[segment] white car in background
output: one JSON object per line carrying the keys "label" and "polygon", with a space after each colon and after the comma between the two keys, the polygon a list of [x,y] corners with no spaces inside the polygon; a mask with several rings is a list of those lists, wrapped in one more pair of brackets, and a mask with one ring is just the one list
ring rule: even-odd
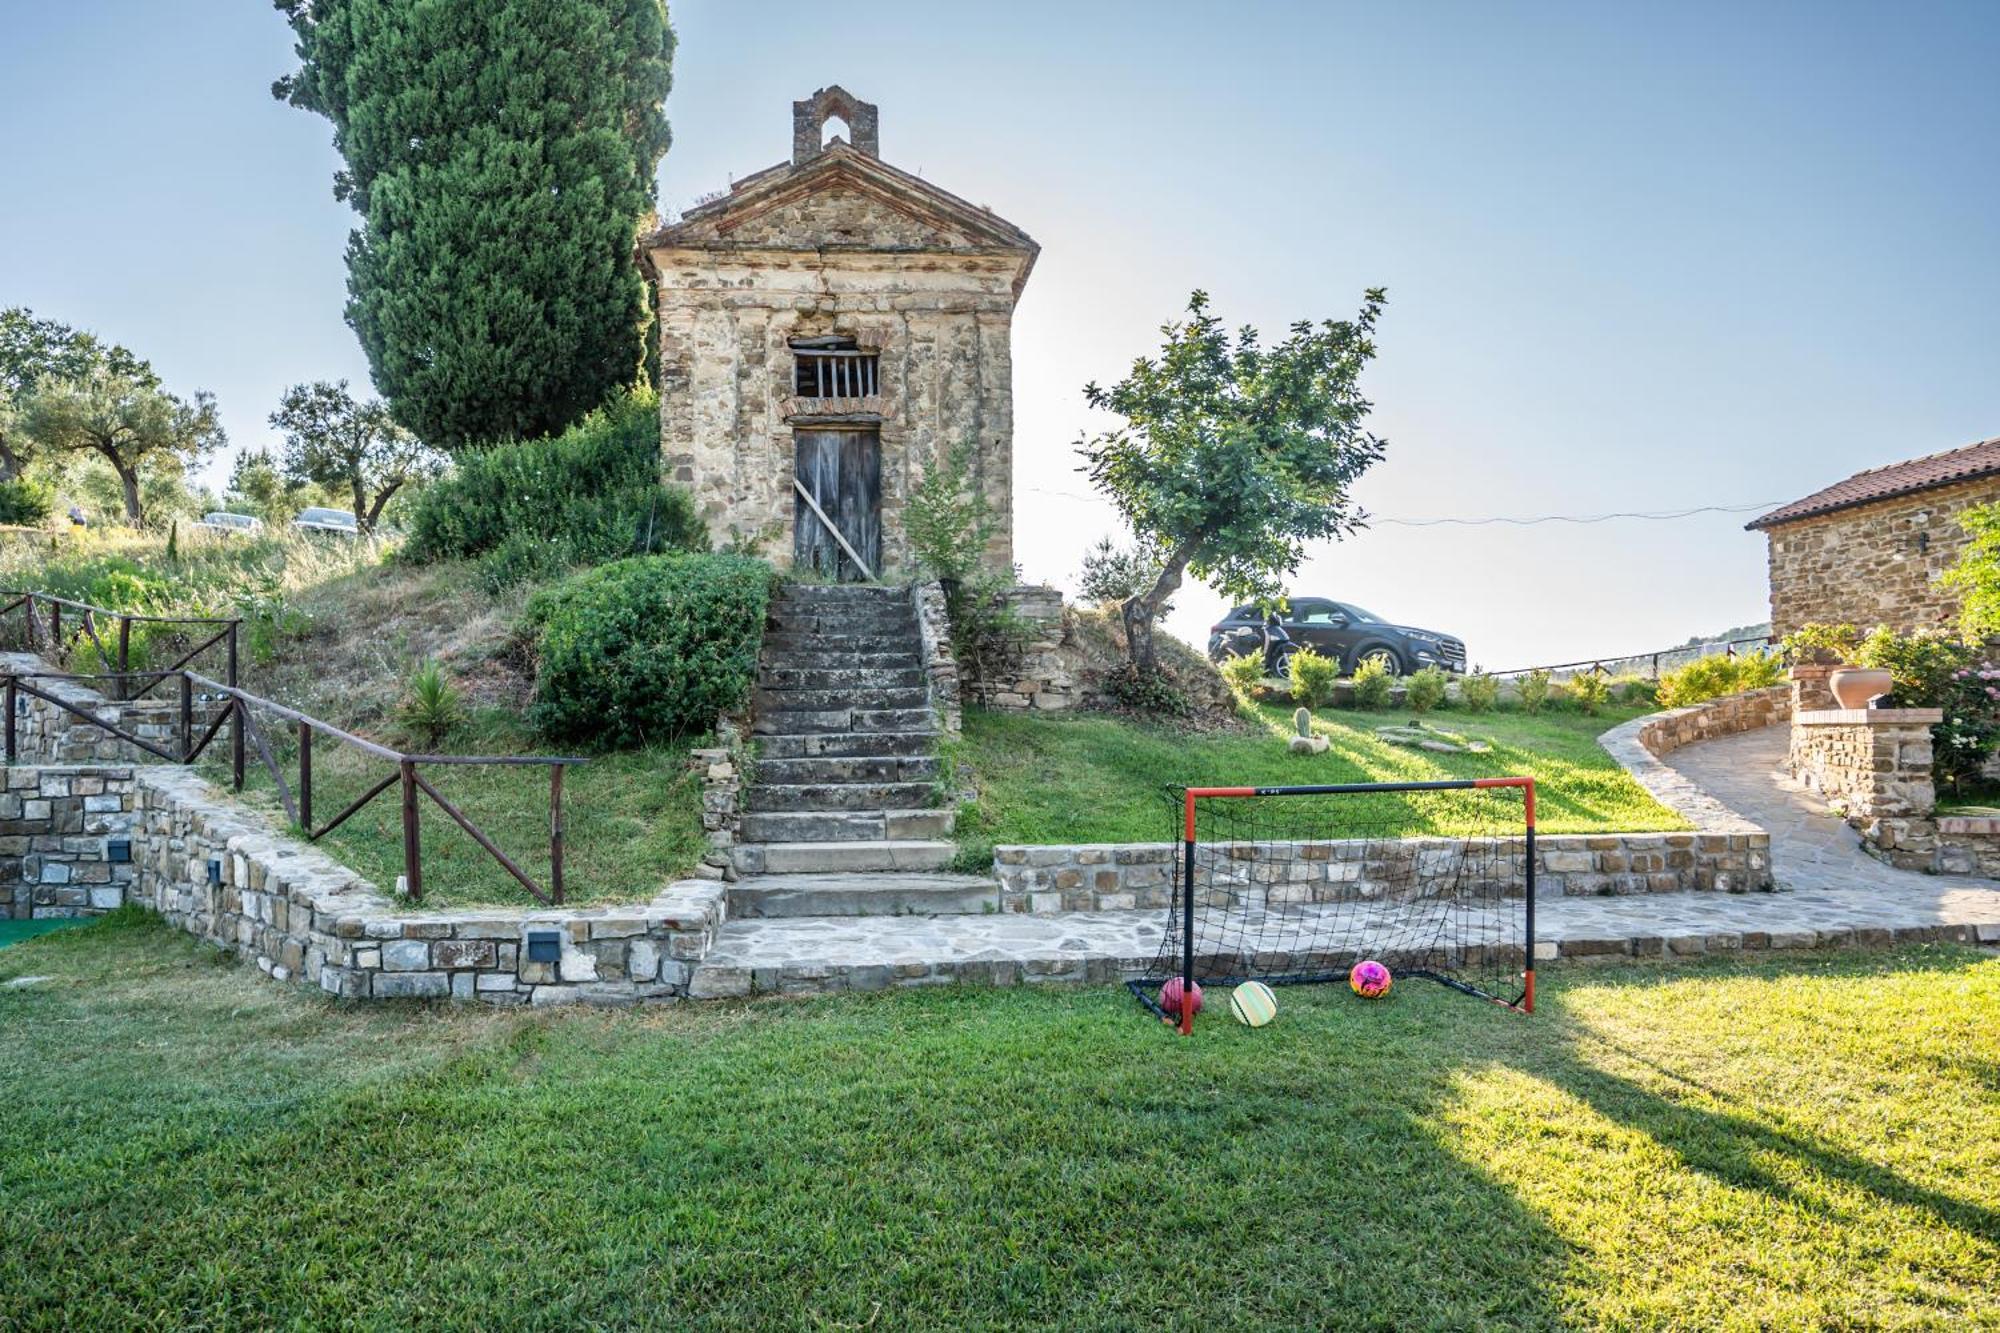
{"label": "white car in background", "polygon": [[295,530],[308,534],[329,534],[352,538],[359,535],[358,520],[353,512],[321,507],[310,507],[303,510],[294,520],[292,525]]}
{"label": "white car in background", "polygon": [[250,515],[219,511],[213,511],[204,514],[199,522],[192,525],[195,529],[214,534],[234,536],[257,536],[263,532],[264,526],[261,520]]}

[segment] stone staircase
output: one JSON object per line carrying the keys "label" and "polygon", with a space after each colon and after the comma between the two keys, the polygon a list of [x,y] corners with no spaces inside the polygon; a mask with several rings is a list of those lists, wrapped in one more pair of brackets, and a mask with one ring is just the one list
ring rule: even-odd
{"label": "stone staircase", "polygon": [[753,711],[759,754],[745,800],[735,859],[739,878],[729,893],[731,917],[846,917],[997,911],[999,890],[990,877],[944,874],[953,857],[955,811],[942,804],[936,746],[942,729],[931,702],[915,606],[907,589],[867,585],[791,586],[781,589],[770,610]]}

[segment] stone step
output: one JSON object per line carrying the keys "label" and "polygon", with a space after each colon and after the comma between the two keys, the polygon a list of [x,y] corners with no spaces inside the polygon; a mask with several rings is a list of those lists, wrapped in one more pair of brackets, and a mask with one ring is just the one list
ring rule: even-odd
{"label": "stone step", "polygon": [[854,732],[763,734],[757,741],[759,770],[766,760],[826,759],[867,757],[872,759],[891,757],[905,758],[928,756],[938,738],[934,730],[910,730],[891,732]]}
{"label": "stone step", "polygon": [[875,710],[867,709],[833,709],[829,710],[775,709],[758,712],[753,721],[753,732],[762,735],[800,735],[830,733],[863,733],[867,732],[932,733],[936,732],[936,718],[928,706],[919,708]]}
{"label": "stone step", "polygon": [[739,880],[728,889],[730,918],[773,918],[932,915],[976,915],[999,911],[999,887],[990,877],[913,872],[778,874],[753,875]]}
{"label": "stone step", "polygon": [[767,631],[764,642],[766,652],[775,656],[805,655],[815,657],[848,653],[903,653],[915,659],[921,647],[915,627],[906,631],[891,633],[858,633],[851,630],[806,634],[785,630]]}
{"label": "stone step", "polygon": [[930,702],[928,691],[921,687],[900,687],[896,688],[858,688],[815,690],[805,689],[759,689],[755,694],[754,709],[760,713],[765,711],[916,710],[927,708]]}
{"label": "stone step", "polygon": [[743,841],[762,843],[887,841],[943,839],[952,836],[956,812],[946,808],[921,808],[904,810],[750,812],[742,816],[740,834]]}
{"label": "stone step", "polygon": [[915,647],[902,648],[890,646],[872,650],[808,650],[778,649],[766,644],[760,659],[763,669],[777,671],[811,669],[846,670],[869,669],[909,670],[922,668],[921,655]]}
{"label": "stone step", "polygon": [[932,782],[868,782],[781,784],[764,782],[762,773],[748,792],[746,810],[759,813],[781,812],[904,811],[936,808],[939,788]]}
{"label": "stone step", "polygon": [[909,588],[894,585],[872,584],[823,584],[789,583],[780,587],[772,598],[773,603],[794,604],[821,603],[851,604],[860,603],[885,603],[912,604]]}
{"label": "stone step", "polygon": [[759,671],[757,683],[760,688],[774,690],[828,690],[927,689],[927,675],[920,667],[868,668],[797,666],[767,666]]}
{"label": "stone step", "polygon": [[805,636],[874,634],[885,636],[915,635],[919,633],[918,622],[913,610],[906,606],[900,608],[772,607],[767,614],[767,632],[781,632]]}
{"label": "stone step", "polygon": [[738,843],[732,854],[739,874],[777,874],[899,871],[938,871],[951,864],[957,854],[956,843],[932,839],[905,839],[861,842]]}
{"label": "stone step", "polygon": [[939,761],[931,755],[899,755],[890,754],[844,757],[800,758],[789,759],[760,758],[755,762],[754,779],[758,784],[788,785],[795,784],[884,782],[889,783],[934,782],[939,772]]}

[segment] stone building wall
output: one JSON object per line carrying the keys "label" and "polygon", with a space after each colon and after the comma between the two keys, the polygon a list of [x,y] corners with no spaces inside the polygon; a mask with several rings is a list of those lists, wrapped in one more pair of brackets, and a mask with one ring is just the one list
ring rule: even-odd
{"label": "stone building wall", "polygon": [[[83,766],[14,766],[6,769],[4,791],[0,791],[0,920],[95,915],[122,906],[137,871],[130,851],[135,805],[134,773],[130,768]],[[125,855],[119,859],[114,843],[125,843]]]}
{"label": "stone building wall", "polygon": [[[716,539],[752,539],[781,567],[792,559],[796,428],[843,421],[877,425],[881,453],[882,578],[893,581],[912,572],[900,512],[913,486],[950,448],[970,443],[975,483],[1000,517],[988,557],[996,569],[1011,564],[1012,460],[1011,329],[1017,259],[975,254],[931,254],[918,263],[872,253],[744,253],[678,249],[659,252],[662,449],[668,481],[688,487]],[[838,335],[879,353],[880,394],[855,401],[800,399],[792,394],[795,359],[789,339]],[[839,226],[838,196],[815,225]]]}
{"label": "stone building wall", "polygon": [[1958,612],[1958,598],[1935,585],[1935,579],[1957,558],[1966,538],[1957,518],[1969,507],[2000,500],[2000,478],[1989,477],[1786,523],[1767,528],[1771,616],[1774,634],[1782,635],[1810,622],[1849,623],[1864,628],[1883,623],[1900,632],[1951,624]]}

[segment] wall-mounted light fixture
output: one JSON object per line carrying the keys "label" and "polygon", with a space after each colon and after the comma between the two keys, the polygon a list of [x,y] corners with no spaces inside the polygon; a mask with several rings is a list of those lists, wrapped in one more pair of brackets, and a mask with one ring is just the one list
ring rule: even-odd
{"label": "wall-mounted light fixture", "polygon": [[109,862],[116,864],[130,863],[132,859],[132,846],[129,839],[109,839],[106,844],[106,855]]}
{"label": "wall-mounted light fixture", "polygon": [[207,881],[210,887],[219,887],[222,882],[222,862],[218,859],[210,859],[207,863]]}
{"label": "wall-mounted light fixture", "polygon": [[560,935],[558,931],[549,930],[527,932],[527,955],[530,962],[554,963],[560,961]]}

